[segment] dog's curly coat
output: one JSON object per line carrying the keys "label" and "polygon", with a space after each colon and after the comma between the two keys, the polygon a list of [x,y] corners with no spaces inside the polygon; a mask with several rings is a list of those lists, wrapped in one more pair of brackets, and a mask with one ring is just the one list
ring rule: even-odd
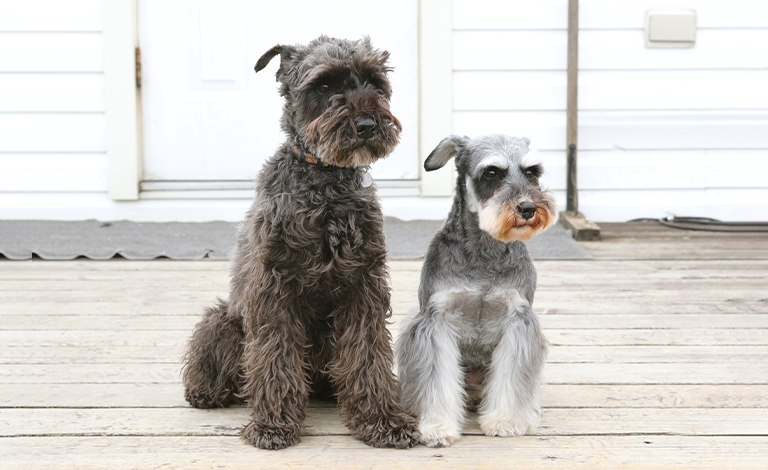
{"label": "dog's curly coat", "polygon": [[415,419],[403,410],[398,400],[398,387],[392,371],[393,355],[386,321],[391,312],[382,217],[374,186],[364,182],[366,166],[391,152],[399,140],[400,124],[389,110],[388,53],[374,49],[366,37],[359,42],[321,37],[304,46],[277,45],[260,58],[256,66],[257,73],[277,54],[282,58],[277,77],[285,100],[281,125],[289,138],[265,164],[257,179],[256,198],[238,232],[237,245],[232,255],[230,298],[206,310],[203,320],[197,325],[184,358],[183,375],[187,399],[194,407],[209,408],[248,401],[253,408],[252,419],[241,432],[244,440],[265,449],[280,449],[298,442],[304,429],[305,409],[309,396],[337,397],[345,422],[354,436],[372,446],[406,448],[415,445],[418,436]]}

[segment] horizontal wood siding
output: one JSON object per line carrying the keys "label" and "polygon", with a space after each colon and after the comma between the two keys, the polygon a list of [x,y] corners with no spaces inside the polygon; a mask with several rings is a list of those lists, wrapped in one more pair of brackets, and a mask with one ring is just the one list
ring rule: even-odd
{"label": "horizontal wood siding", "polygon": [[[77,192],[107,192],[106,157],[106,129],[104,95],[102,23],[101,0],[26,0],[22,2],[0,2],[0,151],[0,198],[17,201],[18,193],[42,193],[39,198],[49,198],[51,207],[55,206],[56,193]],[[14,215],[3,209],[4,218]],[[90,214],[82,213],[84,219]]]}
{"label": "horizontal wood siding", "polygon": [[[646,49],[644,43],[645,11],[660,6],[646,0],[614,2],[581,0],[580,5],[579,66],[579,172],[580,208],[596,221],[619,221],[670,214],[767,221],[768,208],[745,201],[731,205],[742,196],[766,198],[768,185],[761,176],[768,174],[768,95],[764,91],[768,78],[768,54],[757,53],[768,41],[768,4],[756,0],[687,2],[674,0],[664,2],[664,8],[696,9],[698,27],[694,49]],[[567,0],[527,2],[520,0],[454,0],[454,133],[473,135],[496,132],[532,137],[533,147],[540,149],[548,172],[545,183],[559,192],[565,189],[565,130],[567,26]],[[615,202],[627,207],[625,214]]]}
{"label": "horizontal wood siding", "polygon": [[70,153],[64,154],[58,153],[0,153],[0,168],[4,168],[0,175],[0,186],[4,191],[21,192],[42,192],[107,191],[106,181],[107,161],[105,154],[99,152],[92,153]]}
{"label": "horizontal wood siding", "polygon": [[0,31],[37,32],[100,32],[102,27],[101,0],[26,0],[22,1],[5,1],[0,4]]}

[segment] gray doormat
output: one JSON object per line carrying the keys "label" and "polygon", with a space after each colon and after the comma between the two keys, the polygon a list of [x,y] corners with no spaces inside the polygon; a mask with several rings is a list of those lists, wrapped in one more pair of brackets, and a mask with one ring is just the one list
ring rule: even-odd
{"label": "gray doormat", "polygon": [[[12,260],[31,259],[34,255],[47,260],[69,260],[81,257],[97,260],[105,260],[116,256],[136,260],[145,260],[163,257],[179,260],[201,259],[207,257],[213,259],[226,259],[235,243],[236,223],[222,222],[189,223],[171,222],[164,223],[119,221],[113,222],[103,222],[90,220],[77,222],[61,221],[0,221],[0,255]],[[422,258],[434,233],[441,227],[442,221],[404,221],[385,216],[385,232],[388,254],[391,259],[415,259]],[[570,237],[570,233],[558,224],[527,243],[533,259],[592,259],[588,252]]]}

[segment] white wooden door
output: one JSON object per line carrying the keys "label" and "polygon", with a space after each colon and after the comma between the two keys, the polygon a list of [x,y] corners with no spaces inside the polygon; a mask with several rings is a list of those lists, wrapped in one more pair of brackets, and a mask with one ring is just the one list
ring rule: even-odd
{"label": "white wooden door", "polygon": [[379,180],[418,180],[417,151],[418,123],[417,38],[417,0],[360,1],[356,0],[321,2],[309,0],[254,1],[238,0],[140,0],[139,5],[139,40],[142,53],[143,181],[186,181],[191,190],[197,182],[253,180],[264,162],[285,139],[279,128],[281,105],[274,76],[278,60],[256,75],[253,68],[258,58],[275,44],[303,44],[322,34],[353,39],[369,34],[375,47],[391,51],[393,96],[392,109],[403,125],[401,143],[390,157],[375,164],[372,175]]}

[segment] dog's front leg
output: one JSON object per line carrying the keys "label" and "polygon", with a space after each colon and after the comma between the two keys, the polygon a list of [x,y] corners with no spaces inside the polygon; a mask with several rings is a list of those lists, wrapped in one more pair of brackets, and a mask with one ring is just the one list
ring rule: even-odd
{"label": "dog's front leg", "polygon": [[[277,450],[298,443],[304,429],[305,407],[308,400],[308,386],[306,352],[306,333],[300,322],[292,321],[291,308],[287,305],[270,305],[273,315],[246,328],[246,344],[243,358],[244,372],[247,381],[243,388],[253,406],[252,419],[241,432],[242,437],[254,446],[266,449]],[[291,301],[288,297],[276,303]]]}
{"label": "dog's front leg", "polygon": [[419,417],[420,442],[429,447],[448,446],[460,437],[462,425],[465,418],[465,403],[466,393],[464,388],[465,376],[461,366],[461,356],[458,343],[458,333],[441,306],[439,311],[435,311],[435,305],[431,302],[428,311],[419,313],[399,337],[397,346],[398,364],[403,393],[402,399],[405,407]]}
{"label": "dog's front leg", "polygon": [[336,315],[334,326],[336,340],[335,357],[329,367],[330,375],[345,421],[353,436],[374,447],[410,448],[417,443],[418,436],[415,419],[404,411],[398,400],[399,394],[398,386],[392,370],[393,358],[389,333],[386,327],[386,320],[389,307],[389,293],[385,283],[368,278],[358,287],[365,295],[348,295],[348,302]]}
{"label": "dog's front leg", "polygon": [[500,341],[494,350],[488,375],[483,392],[483,400],[479,408],[479,424],[485,434],[491,436],[519,436],[536,429],[541,417],[540,399],[541,391],[541,377],[547,354],[548,344],[541,331],[538,320],[528,302],[515,293]]}

